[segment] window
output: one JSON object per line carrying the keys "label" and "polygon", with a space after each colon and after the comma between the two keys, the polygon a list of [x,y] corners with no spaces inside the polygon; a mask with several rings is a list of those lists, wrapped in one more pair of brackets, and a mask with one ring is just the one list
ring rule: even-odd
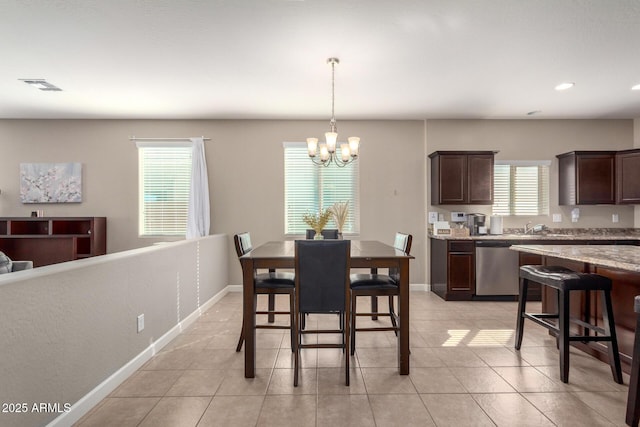
{"label": "window", "polygon": [[192,152],[191,144],[142,143],[138,141],[139,155],[139,232],[141,236],[162,236],[185,235],[186,231],[192,164],[191,158]]}
{"label": "window", "polygon": [[550,161],[496,161],[494,167],[494,194],[493,215],[549,215],[549,169]]}
{"label": "window", "polygon": [[[289,235],[294,234],[304,234],[305,230],[309,228],[302,218],[305,213],[316,213],[331,206],[336,202],[349,201],[349,214],[342,233],[359,233],[359,160],[344,167],[338,167],[333,164],[327,167],[319,166],[312,163],[307,154],[306,144],[300,143],[284,143],[285,190],[285,233]],[[329,222],[329,227],[334,228],[333,220]]]}

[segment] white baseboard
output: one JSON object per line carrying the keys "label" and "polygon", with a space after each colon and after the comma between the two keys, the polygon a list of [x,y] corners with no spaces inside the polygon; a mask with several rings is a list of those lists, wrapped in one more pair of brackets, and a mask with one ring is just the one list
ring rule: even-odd
{"label": "white baseboard", "polygon": [[76,422],[106,397],[184,330],[197,320],[198,316],[199,317],[231,291],[232,286],[227,286],[203,304],[197,309],[159,338],[140,353],[71,406],[69,411],[62,414],[49,423],[46,427],[64,427],[69,426]]}

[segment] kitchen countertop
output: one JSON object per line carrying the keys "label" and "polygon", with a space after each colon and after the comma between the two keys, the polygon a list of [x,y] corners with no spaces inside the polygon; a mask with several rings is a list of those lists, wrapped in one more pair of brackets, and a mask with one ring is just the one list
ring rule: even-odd
{"label": "kitchen countertop", "polygon": [[442,240],[514,240],[519,241],[524,240],[528,241],[545,240],[561,241],[562,240],[572,241],[589,240],[640,240],[640,229],[619,229],[598,228],[594,229],[557,229],[535,234],[529,234],[517,233],[512,230],[507,229],[505,233],[500,235],[482,235],[466,236],[434,235],[430,230],[427,237]]}
{"label": "kitchen countertop", "polygon": [[513,245],[509,249],[518,251],[582,262],[594,265],[613,268],[635,272],[640,272],[640,246],[614,245]]}

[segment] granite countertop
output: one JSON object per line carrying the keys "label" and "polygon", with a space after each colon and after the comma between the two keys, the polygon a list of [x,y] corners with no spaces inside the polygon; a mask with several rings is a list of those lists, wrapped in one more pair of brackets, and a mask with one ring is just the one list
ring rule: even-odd
{"label": "granite countertop", "polygon": [[509,249],[518,251],[582,262],[594,265],[613,268],[635,272],[640,272],[640,246],[616,245],[513,245]]}
{"label": "granite countertop", "polygon": [[430,230],[427,237],[442,240],[510,240],[521,241],[552,240],[556,241],[565,240],[569,241],[576,240],[640,240],[640,229],[634,228],[584,228],[582,229],[551,229],[544,232],[533,234],[524,234],[521,229],[504,229],[505,233],[500,235],[485,235],[463,236],[439,235],[433,235]]}

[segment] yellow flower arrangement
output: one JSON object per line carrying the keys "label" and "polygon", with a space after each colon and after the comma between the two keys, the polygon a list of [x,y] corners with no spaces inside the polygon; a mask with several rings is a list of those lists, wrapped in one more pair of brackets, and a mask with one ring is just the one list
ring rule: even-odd
{"label": "yellow flower arrangement", "polygon": [[348,209],[349,201],[344,202],[337,202],[332,206],[329,209],[332,215],[334,221],[338,229],[338,233],[342,233],[343,228],[348,216],[349,211]]}
{"label": "yellow flower arrangement", "polygon": [[325,227],[329,220],[331,216],[331,212],[328,208],[320,211],[318,215],[308,213],[303,216],[303,221],[319,235]]}

